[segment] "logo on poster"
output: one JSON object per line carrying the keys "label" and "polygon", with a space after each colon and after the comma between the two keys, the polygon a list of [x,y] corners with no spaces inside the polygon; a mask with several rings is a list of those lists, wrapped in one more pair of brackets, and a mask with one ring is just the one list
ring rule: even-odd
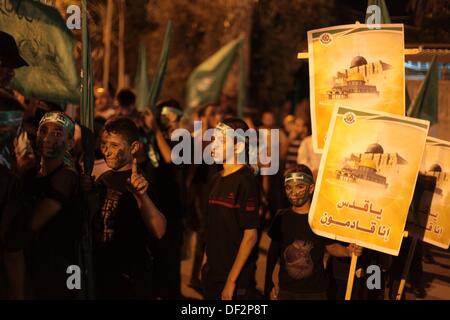
{"label": "logo on poster", "polygon": [[346,114],[345,112],[343,119],[345,124],[350,125],[354,124],[356,121],[356,115],[352,112],[347,112]]}
{"label": "logo on poster", "polygon": [[321,34],[320,38],[320,42],[325,45],[327,45],[331,43],[333,39],[332,40],[332,35],[330,33],[326,32],[326,33]]}

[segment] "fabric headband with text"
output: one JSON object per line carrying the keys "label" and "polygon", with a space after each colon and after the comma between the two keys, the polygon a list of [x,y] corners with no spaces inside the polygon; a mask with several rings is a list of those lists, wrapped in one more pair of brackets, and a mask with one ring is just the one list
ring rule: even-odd
{"label": "fabric headband with text", "polygon": [[236,137],[239,140],[243,142],[245,142],[245,136],[239,133],[239,131],[235,130],[229,126],[223,123],[219,123],[216,127],[216,129],[220,130],[222,133],[232,138]]}
{"label": "fabric headband with text", "polygon": [[308,185],[313,184],[313,177],[310,175],[306,173],[300,172],[295,172],[288,174],[285,178],[285,183],[289,181],[294,180],[302,182],[304,184]]}
{"label": "fabric headband with text", "polygon": [[60,125],[68,130],[70,136],[73,136],[75,128],[74,123],[65,113],[55,111],[57,112],[49,112],[45,114],[42,118],[39,123],[39,127],[40,126],[46,123],[54,123]]}
{"label": "fabric headband with text", "polygon": [[167,115],[169,113],[173,113],[177,115],[177,116],[181,116],[183,115],[183,111],[176,108],[171,107],[167,106],[164,106],[162,109],[161,114],[163,115]]}

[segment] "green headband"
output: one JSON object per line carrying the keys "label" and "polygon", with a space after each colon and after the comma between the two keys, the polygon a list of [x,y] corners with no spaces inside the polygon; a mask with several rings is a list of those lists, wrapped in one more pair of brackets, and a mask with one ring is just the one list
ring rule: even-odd
{"label": "green headband", "polygon": [[20,126],[21,122],[22,122],[23,112],[21,111],[0,111],[0,126],[9,126],[16,127]]}
{"label": "green headband", "polygon": [[285,178],[285,183],[292,180],[300,181],[303,184],[310,185],[314,183],[313,177],[310,175],[306,173],[300,172],[292,172],[294,173],[289,173]]}
{"label": "green headband", "polygon": [[181,116],[183,115],[183,111],[176,108],[171,107],[167,106],[164,106],[162,109],[161,114],[163,115],[167,115],[169,113],[173,113],[177,115],[177,116]]}
{"label": "green headband", "polygon": [[39,123],[39,127],[46,123],[54,123],[60,125],[68,130],[70,136],[73,136],[74,134],[75,127],[74,123],[65,113],[57,111],[53,111],[55,112],[49,112],[45,114],[42,118]]}

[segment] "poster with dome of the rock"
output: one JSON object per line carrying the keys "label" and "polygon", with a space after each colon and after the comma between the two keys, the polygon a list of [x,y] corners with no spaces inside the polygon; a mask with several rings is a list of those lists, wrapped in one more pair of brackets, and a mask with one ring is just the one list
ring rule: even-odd
{"label": "poster with dome of the rock", "polygon": [[367,110],[376,110],[405,116],[404,36],[402,24],[383,24],[379,30],[363,24],[337,26],[308,31],[309,70],[310,80],[310,99],[313,145],[314,151],[319,153],[323,151],[331,117],[334,107],[338,106],[363,108]]}
{"label": "poster with dome of the rock", "polygon": [[[406,221],[422,159],[429,127],[429,121],[390,114],[378,111],[367,111],[362,108],[354,108],[336,107],[332,116],[329,134],[322,157],[309,216],[309,222],[313,231],[318,235],[351,243],[392,255],[398,255],[403,237]],[[409,140],[414,143],[404,143]]]}
{"label": "poster with dome of the rock", "polygon": [[427,140],[426,145],[413,202],[413,208],[408,217],[407,229],[410,235],[430,244],[440,247],[444,249],[448,249],[450,244],[450,142],[429,137]]}

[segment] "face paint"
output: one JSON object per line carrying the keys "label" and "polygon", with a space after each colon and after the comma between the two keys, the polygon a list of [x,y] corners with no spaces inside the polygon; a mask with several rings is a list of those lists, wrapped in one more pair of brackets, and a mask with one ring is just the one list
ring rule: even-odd
{"label": "face paint", "polygon": [[105,131],[102,135],[101,144],[101,150],[104,157],[106,163],[111,169],[115,170],[119,170],[131,162],[132,157],[131,150],[129,143],[119,134],[111,133]]}
{"label": "face paint", "polygon": [[311,175],[301,172],[295,172],[288,174],[285,178],[285,188],[286,194],[289,200],[293,206],[298,207],[303,205],[310,200],[311,196],[310,192],[310,188],[313,183],[313,178]]}
{"label": "face paint", "polygon": [[292,180],[285,183],[285,189],[288,199],[292,205],[296,207],[300,207],[310,200],[311,195],[310,194],[310,186],[312,185],[306,185],[297,181]]}
{"label": "face paint", "polygon": [[59,157],[65,153],[66,149],[66,143],[68,138],[68,134],[66,130],[58,124],[52,123],[45,123],[39,127],[36,143],[40,154],[43,158],[50,159],[54,159]]}

